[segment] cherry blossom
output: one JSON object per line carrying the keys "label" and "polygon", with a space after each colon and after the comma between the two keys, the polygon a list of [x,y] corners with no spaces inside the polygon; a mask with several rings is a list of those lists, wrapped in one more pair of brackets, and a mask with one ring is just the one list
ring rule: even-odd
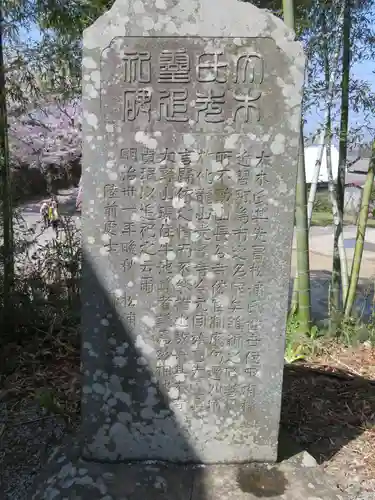
{"label": "cherry blossom", "polygon": [[26,165],[44,170],[50,165],[63,166],[80,158],[81,154],[81,101],[77,99],[63,105],[57,102],[51,103],[20,116],[12,116],[11,109],[9,115],[9,140],[11,159],[13,166]]}

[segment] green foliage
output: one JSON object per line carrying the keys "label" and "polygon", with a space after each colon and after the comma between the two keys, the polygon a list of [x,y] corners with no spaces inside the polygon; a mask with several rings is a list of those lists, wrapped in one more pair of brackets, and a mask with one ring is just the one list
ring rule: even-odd
{"label": "green foliage", "polygon": [[327,336],[334,337],[348,347],[351,346],[357,346],[365,342],[369,342],[375,347],[375,315],[368,322],[364,322],[361,318],[352,317],[346,318],[342,317],[334,334],[335,335],[330,335],[328,331],[326,333]]}
{"label": "green foliage", "polygon": [[310,332],[306,333],[301,332],[300,323],[296,315],[289,318],[286,331],[286,341],[284,357],[285,361],[290,364],[307,359],[311,355],[317,353],[325,343],[333,339],[348,347],[355,347],[367,342],[375,347],[375,313],[368,322],[364,322],[362,318],[345,318],[341,314],[337,316],[335,323],[336,327],[334,333],[328,328],[313,326]]}
{"label": "green foliage", "polygon": [[[0,342],[5,344],[9,341],[25,341],[42,332],[49,335],[71,328],[76,328],[79,323],[80,313],[80,303],[81,249],[80,235],[75,226],[68,218],[64,218],[63,236],[60,241],[53,241],[43,245],[38,245],[36,240],[37,236],[32,231],[25,229],[16,236],[16,248],[15,257],[18,271],[15,276],[15,283],[10,305],[12,313],[12,330],[5,329],[0,323],[0,331],[4,332],[0,338]],[[0,293],[0,310],[3,306],[4,298]]]}
{"label": "green foliage", "polygon": [[294,315],[291,315],[288,319],[286,331],[286,341],[284,359],[288,364],[303,360],[316,349],[317,341],[322,335],[322,333],[316,325],[312,326],[309,332],[304,332],[301,329],[301,323],[298,318],[298,313]]}
{"label": "green foliage", "polygon": [[38,390],[35,395],[35,399],[36,399],[42,408],[44,408],[48,413],[57,414],[62,414],[63,412],[61,407],[54,393],[51,390],[46,389],[42,390]]}
{"label": "green foliage", "polygon": [[371,191],[370,197],[370,201],[373,205],[375,202],[375,185],[373,185]]}
{"label": "green foliage", "polygon": [[66,402],[60,400],[57,395],[53,390],[48,388],[36,390],[35,399],[38,403],[46,412],[48,414],[56,416],[60,416],[65,422],[68,429],[71,428],[68,409],[66,407]]}

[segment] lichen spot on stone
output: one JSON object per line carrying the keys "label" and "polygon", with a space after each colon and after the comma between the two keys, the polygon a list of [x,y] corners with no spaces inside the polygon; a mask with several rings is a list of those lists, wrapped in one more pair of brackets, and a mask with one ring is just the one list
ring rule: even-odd
{"label": "lichen spot on stone", "polygon": [[178,359],[177,355],[172,354],[172,355],[168,357],[165,361],[165,365],[166,367],[175,368],[178,364]]}
{"label": "lichen spot on stone", "polygon": [[88,125],[96,129],[98,126],[98,119],[96,115],[92,113],[88,112],[86,112],[85,115],[85,119]]}
{"label": "lichen spot on stone", "polygon": [[166,256],[168,261],[172,261],[176,259],[176,253],[173,251],[168,251]]}
{"label": "lichen spot on stone", "polygon": [[217,160],[212,160],[211,163],[212,172],[217,172],[221,170],[222,170],[222,163],[215,161]]}
{"label": "lichen spot on stone", "polygon": [[94,99],[99,96],[98,92],[93,84],[89,83],[88,83],[84,86],[85,88],[85,94],[89,96],[92,99]]}
{"label": "lichen spot on stone", "polygon": [[224,295],[218,295],[217,299],[219,303],[220,304],[224,307],[228,307],[230,302],[228,296]]}
{"label": "lichen spot on stone", "polygon": [[179,389],[176,387],[171,387],[168,392],[168,396],[172,399],[178,399],[179,397]]}
{"label": "lichen spot on stone", "polygon": [[123,368],[127,363],[127,358],[123,356],[115,356],[113,359],[114,364],[118,367],[121,368]]}
{"label": "lichen spot on stone", "polygon": [[[141,335],[137,335],[135,343],[135,347],[140,350],[140,351],[146,355],[150,355],[154,353],[155,351],[155,349],[150,345],[145,342]],[[156,322],[153,319],[154,323]]]}
{"label": "lichen spot on stone", "polygon": [[140,256],[139,261],[141,265],[142,263],[142,265],[151,260],[151,259],[150,255],[146,253],[142,253]]}
{"label": "lichen spot on stone", "polygon": [[220,217],[222,216],[224,212],[224,208],[222,204],[220,203],[213,203],[212,206],[213,212],[214,212],[216,216]]}
{"label": "lichen spot on stone", "polygon": [[171,21],[167,23],[166,30],[169,33],[174,34],[178,32],[176,25]]}
{"label": "lichen spot on stone", "polygon": [[152,18],[148,17],[143,17],[142,22],[143,28],[147,31],[152,30],[154,27],[154,22]]}
{"label": "lichen spot on stone", "polygon": [[172,204],[175,209],[179,209],[183,208],[185,204],[185,200],[177,196],[175,196],[172,201]]}
{"label": "lichen spot on stone", "polygon": [[193,135],[191,134],[184,134],[183,139],[185,146],[190,147],[195,143],[195,139]]}
{"label": "lichen spot on stone", "polygon": [[145,11],[143,3],[139,0],[136,0],[133,5],[134,13],[137,14],[143,14]]}
{"label": "lichen spot on stone", "polygon": [[133,212],[131,216],[131,220],[135,222],[139,222],[141,221],[141,217],[138,213],[134,212]]}
{"label": "lichen spot on stone", "polygon": [[286,137],[281,134],[276,134],[275,138],[270,147],[272,153],[276,155],[281,154],[285,151],[285,138]]}
{"label": "lichen spot on stone", "polygon": [[84,68],[89,69],[95,69],[97,68],[97,64],[95,60],[91,57],[84,57],[82,61],[82,64]]}
{"label": "lichen spot on stone", "polygon": [[162,10],[166,9],[167,6],[165,0],[155,0],[155,7],[158,9]]}
{"label": "lichen spot on stone", "polygon": [[157,145],[157,140],[151,137],[142,131],[138,131],[135,135],[135,141],[138,142],[142,143],[142,144],[150,149],[156,149]]}
{"label": "lichen spot on stone", "polygon": [[230,134],[225,140],[225,149],[234,149],[236,145],[239,138],[239,134]]}
{"label": "lichen spot on stone", "polygon": [[103,256],[107,256],[109,253],[108,247],[101,247],[99,250],[100,255]]}
{"label": "lichen spot on stone", "polygon": [[141,319],[144,324],[151,328],[155,326],[156,322],[155,323],[155,318],[152,318],[154,317],[148,315],[144,315]]}
{"label": "lichen spot on stone", "polygon": [[175,380],[178,382],[184,382],[186,377],[184,373],[179,373],[175,376]]}

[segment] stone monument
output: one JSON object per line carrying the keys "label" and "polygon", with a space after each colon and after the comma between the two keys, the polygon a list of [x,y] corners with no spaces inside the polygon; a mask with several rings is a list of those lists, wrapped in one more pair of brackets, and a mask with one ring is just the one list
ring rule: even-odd
{"label": "stone monument", "polygon": [[284,343],[290,267],[304,63],[303,49],[281,21],[254,6],[236,1],[118,0],[112,8],[84,32],[83,67],[83,246],[85,265],[82,294],[83,314],[83,455],[87,460],[118,461],[160,460],[181,463],[238,463],[276,460],[282,383]]}
{"label": "stone monument", "polygon": [[28,498],[35,500],[255,500],[261,497],[289,500],[312,498],[345,500],[303,453],[274,466],[255,462],[276,460],[293,221],[304,60],[301,47],[281,21],[247,3],[230,0],[117,0],[112,8],[84,33],[83,68],[84,149],[83,154],[83,348],[82,439],[56,450]]}

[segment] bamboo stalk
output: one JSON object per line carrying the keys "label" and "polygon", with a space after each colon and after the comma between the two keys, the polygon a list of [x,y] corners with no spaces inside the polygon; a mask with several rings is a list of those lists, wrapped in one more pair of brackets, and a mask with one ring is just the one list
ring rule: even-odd
{"label": "bamboo stalk", "polygon": [[[319,141],[320,149],[316,160],[314,173],[310,188],[307,208],[308,220],[308,226],[310,229],[311,223],[312,215],[316,194],[318,181],[322,162],[323,154],[325,147],[325,138],[326,134],[325,125],[327,123],[328,115],[332,106],[334,94],[334,84],[338,73],[340,56],[342,43],[342,39],[340,38],[337,43],[336,51],[335,51],[333,59],[332,71],[330,72],[326,97],[327,106],[325,111],[324,122],[323,120],[324,125],[320,135]],[[344,24],[345,3],[344,1],[340,15],[338,21],[339,26]],[[323,14],[323,36],[326,36],[326,25],[324,21],[324,12]]]}
{"label": "bamboo stalk", "polygon": [[369,206],[374,179],[375,167],[375,139],[372,146],[372,155],[369,164],[369,168],[365,184],[363,190],[363,194],[361,203],[361,207],[358,219],[356,241],[352,266],[348,293],[347,295],[345,307],[345,317],[350,317],[354,303],[358,283],[363,252],[364,243],[368,217]]}

